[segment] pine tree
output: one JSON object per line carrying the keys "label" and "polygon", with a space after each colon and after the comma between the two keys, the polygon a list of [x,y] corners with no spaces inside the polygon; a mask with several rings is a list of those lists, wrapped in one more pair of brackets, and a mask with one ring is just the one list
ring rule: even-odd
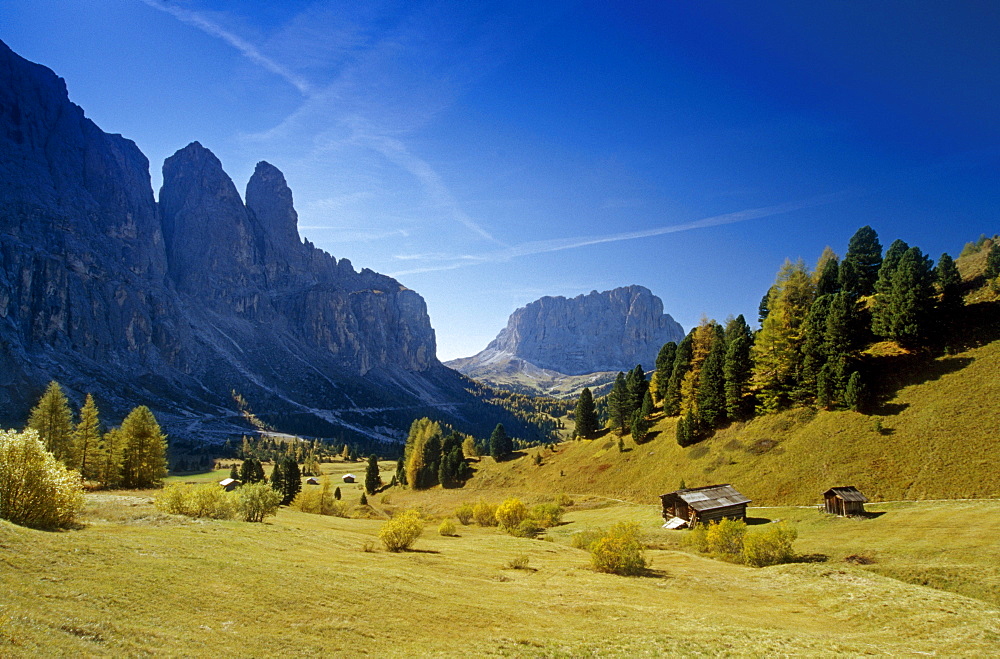
{"label": "pine tree", "polygon": [[986,259],[985,277],[990,280],[1000,277],[1000,242],[994,238],[993,244],[991,246]]}
{"label": "pine tree", "polygon": [[706,428],[713,429],[725,420],[725,394],[724,367],[726,348],[724,336],[720,327],[715,325],[717,332],[709,352],[701,367],[697,392],[697,411],[700,421]]}
{"label": "pine tree", "polygon": [[909,245],[903,241],[899,239],[893,241],[887,250],[879,271],[875,287],[876,294],[880,296],[886,296],[890,294],[892,286],[892,278],[904,253],[909,249]]}
{"label": "pine tree", "polygon": [[626,420],[630,421],[635,412],[641,408],[643,398],[649,387],[649,383],[645,378],[645,371],[641,365],[637,365],[626,377],[626,398],[627,406],[624,411]]}
{"label": "pine tree", "polygon": [[31,411],[28,422],[28,427],[36,430],[43,441],[47,451],[51,452],[55,458],[71,468],[77,468],[78,463],[73,440],[74,429],[72,415],[67,398],[57,382],[51,381],[35,408]]}
{"label": "pine tree", "polygon": [[640,413],[644,419],[648,419],[653,413],[654,409],[654,405],[650,389],[647,390],[643,398],[642,404],[640,408]]}
{"label": "pine tree", "polygon": [[161,431],[160,427],[151,411],[145,405],[133,409],[122,423],[121,432],[123,445],[122,452],[122,482],[126,488],[150,488],[158,484],[167,473],[166,453],[167,449],[166,437]]}
{"label": "pine tree", "polygon": [[293,457],[289,456],[281,459],[281,480],[282,490],[278,490],[283,493],[282,505],[287,505],[291,503],[301,490],[302,485],[301,480],[301,472],[299,466]]}
{"label": "pine tree", "polygon": [[619,435],[624,435],[627,431],[629,399],[627,384],[624,373],[619,372],[607,397],[609,420],[609,429],[617,431]]}
{"label": "pine tree", "polygon": [[836,255],[830,247],[826,247],[821,255],[814,273],[816,292],[816,296],[818,297],[839,292],[840,288],[839,279],[839,261]]}
{"label": "pine tree", "polygon": [[734,319],[728,321],[725,329],[726,345],[726,352],[723,369],[723,375],[725,383],[725,394],[726,416],[733,420],[739,420],[745,417],[747,412],[744,401],[752,373],[751,350],[753,342],[753,333],[741,314]]}
{"label": "pine tree", "polygon": [[334,493],[334,499],[338,501],[340,501],[342,497],[342,494],[339,486],[335,488]]}
{"label": "pine tree", "polygon": [[366,494],[363,491],[362,493],[359,500],[359,505],[362,506],[367,506],[368,502]]}
{"label": "pine tree", "polygon": [[489,439],[490,453],[493,458],[498,461],[505,459],[513,452],[513,443],[511,439],[507,434],[502,424],[497,424]]}
{"label": "pine tree", "polygon": [[78,458],[80,471],[84,479],[91,480],[97,479],[101,462],[101,441],[102,435],[100,429],[99,412],[92,396],[87,394],[84,404],[80,411],[80,420],[76,427],[74,434],[74,453]]}
{"label": "pine tree", "polygon": [[882,262],[882,247],[878,239],[877,233],[869,226],[864,226],[858,230],[850,240],[843,264],[851,263],[856,279],[852,288],[844,287],[842,288],[859,296],[872,295]]}
{"label": "pine tree", "polygon": [[895,271],[892,276],[892,286],[888,296],[878,298],[873,313],[873,330],[879,335],[910,347],[922,345],[928,333],[934,305],[933,275],[931,261],[917,247],[912,247],[903,254]]}
{"label": "pine tree", "polygon": [[377,456],[373,454],[369,456],[365,476],[365,490],[370,494],[375,493],[382,485],[382,480],[380,474]]}
{"label": "pine tree", "polygon": [[680,446],[685,447],[695,443],[695,434],[696,420],[692,411],[688,411],[687,413],[679,418],[677,424],[677,441]]}
{"label": "pine tree", "polygon": [[243,482],[240,476],[239,470],[235,463],[230,468],[229,478]]}
{"label": "pine tree", "polygon": [[397,483],[403,486],[407,486],[407,481],[405,461],[402,455],[397,461],[395,476]]}
{"label": "pine tree", "polygon": [[631,435],[633,440],[636,444],[640,444],[646,441],[649,431],[649,423],[646,417],[642,414],[641,410],[635,412],[631,424]]}
{"label": "pine tree", "polygon": [[936,318],[935,329],[939,339],[945,340],[952,335],[962,309],[963,303],[961,286],[962,282],[960,274],[954,261],[948,253],[943,253],[939,259],[935,271],[936,286],[939,293],[939,301],[935,313]]}
{"label": "pine tree", "polygon": [[691,364],[694,329],[690,331],[678,345],[675,356],[673,368],[669,377],[665,396],[663,400],[664,412],[666,416],[679,416],[681,411],[681,392],[682,384]]}
{"label": "pine tree", "polygon": [[850,375],[844,396],[844,403],[849,409],[860,412],[863,411],[866,393],[863,381],[859,372],[855,371]]}
{"label": "pine tree", "polygon": [[673,367],[674,360],[677,350],[677,344],[671,341],[664,344],[661,348],[656,359],[656,378],[657,386],[655,392],[657,398],[662,401],[666,398],[667,387]]}
{"label": "pine tree", "polygon": [[599,428],[597,415],[591,390],[585,387],[581,393],[575,409],[575,425],[577,434],[581,437],[585,438],[589,438],[595,435]]}
{"label": "pine tree", "polygon": [[276,461],[274,464],[269,481],[270,487],[281,495],[283,500],[286,489],[285,480],[284,466],[281,461]]}

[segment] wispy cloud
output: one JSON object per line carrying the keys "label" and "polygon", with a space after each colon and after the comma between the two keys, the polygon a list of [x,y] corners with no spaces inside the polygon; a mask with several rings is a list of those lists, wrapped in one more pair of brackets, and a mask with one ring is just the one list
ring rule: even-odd
{"label": "wispy cloud", "polygon": [[139,0],[144,4],[158,10],[166,13],[187,24],[197,28],[209,35],[221,39],[237,50],[244,56],[258,65],[282,78],[295,87],[306,97],[313,95],[314,89],[309,82],[272,59],[261,53],[259,49],[244,39],[219,25],[202,13],[157,0]]}
{"label": "wispy cloud", "polygon": [[390,276],[397,277],[412,274],[452,270],[477,264],[504,262],[521,257],[562,251],[597,245],[651,237],[749,221],[786,213],[833,202],[843,197],[842,192],[809,199],[708,217],[693,221],[644,230],[592,236],[526,242],[503,249],[472,255],[455,255],[438,259],[439,263],[430,263],[426,266],[395,272]]}

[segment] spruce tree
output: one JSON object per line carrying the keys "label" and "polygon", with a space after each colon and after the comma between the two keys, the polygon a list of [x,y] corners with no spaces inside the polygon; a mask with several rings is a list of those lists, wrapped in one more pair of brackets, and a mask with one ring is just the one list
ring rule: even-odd
{"label": "spruce tree", "polygon": [[55,458],[71,468],[78,468],[78,462],[73,441],[74,429],[72,414],[67,398],[57,382],[51,381],[35,408],[31,411],[27,425],[38,432],[45,445],[47,451],[51,452]]}
{"label": "spruce tree", "polygon": [[159,425],[151,411],[145,406],[139,406],[132,411],[123,422],[121,427],[122,443],[122,482],[126,488],[148,488],[156,486],[167,473],[166,453],[167,449],[166,436],[162,433]]}
{"label": "spruce tree", "polygon": [[575,409],[575,424],[577,435],[584,438],[589,438],[594,436],[599,428],[598,420],[595,406],[591,390],[585,387],[581,393]]}
{"label": "spruce tree", "polygon": [[287,505],[291,503],[301,490],[302,485],[301,480],[301,471],[296,461],[293,457],[287,456],[281,460],[282,470],[282,480],[283,494],[282,505]]}
{"label": "spruce tree", "polygon": [[865,401],[865,388],[860,373],[856,371],[850,375],[844,396],[844,402],[847,407],[854,411],[863,412]]}
{"label": "spruce tree", "polygon": [[816,293],[817,297],[825,295],[837,293],[840,289],[839,276],[839,261],[837,257],[828,246],[821,256],[815,273],[816,281]]}
{"label": "spruce tree", "polygon": [[687,447],[695,442],[695,436],[696,420],[693,412],[689,410],[687,413],[679,418],[677,424],[677,441],[680,446]]}
{"label": "spruce tree", "polygon": [[944,341],[953,335],[958,319],[963,307],[962,291],[961,287],[962,279],[954,261],[948,253],[943,253],[939,259],[935,271],[936,286],[939,293],[939,301],[935,313],[936,318],[935,328],[938,339]]}
{"label": "spruce tree", "polygon": [[882,296],[886,296],[891,293],[892,283],[892,278],[904,253],[909,249],[909,245],[901,239],[896,239],[890,245],[886,252],[878,274],[875,289],[876,294]]}
{"label": "spruce tree", "polygon": [[694,330],[691,330],[678,345],[671,374],[668,383],[665,397],[663,403],[665,416],[676,416],[680,415],[683,381],[690,368],[693,351],[693,336]]}
{"label": "spruce tree", "polygon": [[395,476],[397,483],[403,486],[407,486],[407,478],[406,473],[405,462],[404,458],[400,456],[397,461]]}
{"label": "spruce tree", "polygon": [[845,254],[844,263],[851,263],[855,271],[854,275],[856,279],[854,289],[845,289],[860,296],[873,294],[879,270],[882,263],[882,247],[878,239],[877,233],[869,226],[864,226],[859,229],[849,241],[847,253]]}
{"label": "spruce tree", "polygon": [[80,411],[80,420],[76,427],[74,434],[74,452],[78,459],[79,469],[84,479],[91,480],[97,479],[101,462],[101,442],[102,436],[100,428],[99,412],[92,396],[88,392],[83,406]]}
{"label": "spruce tree", "polygon": [[239,470],[235,463],[231,467],[229,477],[234,480],[239,480],[242,482],[240,475]]}
{"label": "spruce tree", "polygon": [[511,439],[507,434],[502,424],[497,424],[491,435],[489,440],[490,454],[495,460],[500,461],[507,458],[513,451],[513,443]]}
{"label": "spruce tree", "polygon": [[740,420],[746,416],[747,410],[744,402],[752,372],[751,351],[753,340],[753,333],[742,315],[740,315],[726,323],[726,352],[723,370],[725,385],[726,416],[733,420]]}
{"label": "spruce tree", "polygon": [[637,444],[643,443],[647,438],[649,431],[649,422],[646,417],[642,414],[641,409],[635,412],[631,422],[631,434],[633,441]]}
{"label": "spruce tree", "polygon": [[616,377],[615,381],[607,398],[609,418],[609,428],[617,431],[619,435],[624,435],[627,431],[628,418],[629,400],[628,388],[624,373],[619,372]]}
{"label": "spruce tree", "polygon": [[640,408],[640,412],[644,419],[648,419],[653,414],[654,406],[652,396],[650,390],[647,390],[643,398],[642,404]]}
{"label": "spruce tree", "polygon": [[985,277],[990,280],[1000,277],[1000,242],[995,237],[986,258]]}
{"label": "spruce tree", "polygon": [[626,395],[627,406],[624,411],[625,418],[630,424],[631,418],[635,412],[641,408],[643,398],[648,388],[649,383],[645,378],[645,371],[641,365],[637,365],[626,377]]}
{"label": "spruce tree", "polygon": [[713,341],[710,351],[701,368],[699,385],[697,393],[697,404],[698,416],[702,424],[709,429],[714,429],[725,420],[725,395],[724,366],[726,350],[725,340],[720,336]]}
{"label": "spruce tree", "polygon": [[342,496],[341,490],[339,486],[337,486],[334,491],[334,499],[338,501],[341,500]]}
{"label": "spruce tree", "polygon": [[269,481],[270,487],[281,495],[283,501],[286,488],[285,483],[284,464],[280,461],[276,461],[274,464]]}
{"label": "spruce tree", "polygon": [[665,399],[669,380],[673,367],[674,360],[677,349],[677,344],[671,341],[664,344],[661,348],[656,359],[656,379],[657,385],[655,393],[657,398],[661,401]]}
{"label": "spruce tree", "polygon": [[381,479],[377,456],[373,454],[369,456],[365,476],[365,490],[370,494],[375,493],[382,485],[382,479]]}
{"label": "spruce tree", "polygon": [[931,262],[918,248],[912,247],[903,254],[892,277],[892,286],[887,297],[879,298],[873,312],[873,330],[879,335],[909,347],[921,346],[929,332],[934,304],[933,276]]}

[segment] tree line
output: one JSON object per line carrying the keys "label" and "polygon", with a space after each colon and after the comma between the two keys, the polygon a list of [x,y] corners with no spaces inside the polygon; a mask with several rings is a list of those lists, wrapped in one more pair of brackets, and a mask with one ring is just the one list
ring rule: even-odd
{"label": "tree line", "polygon": [[[678,343],[670,342],[661,347],[647,392],[651,400],[644,400],[645,375],[640,366],[627,374],[620,373],[606,401],[609,428],[623,435],[630,431],[639,443],[645,436],[654,403],[661,405],[664,415],[678,417],[677,440],[683,447],[699,441],[724,424],[796,406],[864,411],[872,402],[872,384],[878,374],[862,352],[874,342],[889,341],[908,351],[924,351],[945,346],[953,335],[963,305],[961,276],[954,260],[946,252],[935,262],[918,248],[896,239],[884,252],[875,230],[866,225],[855,233],[842,260],[827,247],[812,270],[801,260],[785,262],[759,305],[759,330],[753,331],[742,314],[721,324],[706,317]],[[591,437],[601,428],[596,411],[600,406],[588,388],[582,392],[575,411],[576,431],[580,437]],[[986,275],[989,280],[1000,276],[1000,244],[989,240]]]}

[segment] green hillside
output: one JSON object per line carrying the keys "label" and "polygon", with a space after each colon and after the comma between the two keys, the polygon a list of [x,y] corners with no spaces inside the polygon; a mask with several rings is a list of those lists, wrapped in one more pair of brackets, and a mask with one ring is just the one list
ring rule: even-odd
{"label": "green hillside", "polygon": [[[818,411],[800,408],[731,425],[698,444],[682,449],[675,440],[675,418],[657,418],[650,441],[637,446],[626,435],[624,452],[619,452],[616,435],[559,444],[554,451],[536,448],[500,465],[483,458],[475,478],[466,487],[497,488],[543,492],[590,492],[644,503],[654,502],[659,494],[676,489],[682,481],[689,487],[730,482],[760,505],[819,503],[822,491],[834,485],[856,485],[873,500],[1000,497],[1000,404],[1000,340],[986,345],[936,359],[905,378],[914,383],[901,387],[878,408],[880,414],[866,415],[849,411]],[[540,452],[543,464],[536,467],[532,455]]]}

